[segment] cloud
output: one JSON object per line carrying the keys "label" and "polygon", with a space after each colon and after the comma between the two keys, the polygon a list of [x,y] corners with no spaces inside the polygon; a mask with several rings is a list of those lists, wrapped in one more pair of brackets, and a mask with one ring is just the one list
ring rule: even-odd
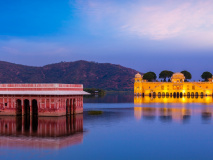
{"label": "cloud", "polygon": [[[86,16],[88,21],[90,21],[90,25],[96,29],[101,26],[106,28],[110,30],[115,30],[121,34],[133,36],[141,38],[147,38],[155,40],[163,40],[175,38],[182,38],[190,40],[195,41],[193,38],[199,37],[207,43],[209,44],[213,44],[213,0],[187,0],[189,1],[181,0],[178,1],[174,0],[164,0],[160,1],[154,0],[150,0],[149,3],[144,1],[135,0],[131,1],[107,0],[85,0],[83,1],[77,1],[76,5],[79,9],[84,17]],[[198,38],[196,42],[200,42]]]}
{"label": "cloud", "polygon": [[19,39],[10,39],[12,40],[4,41],[0,41],[0,52],[3,53],[14,55],[56,55],[60,54],[61,55],[65,55],[72,52],[71,48],[66,47],[57,43],[51,42],[34,41]]}

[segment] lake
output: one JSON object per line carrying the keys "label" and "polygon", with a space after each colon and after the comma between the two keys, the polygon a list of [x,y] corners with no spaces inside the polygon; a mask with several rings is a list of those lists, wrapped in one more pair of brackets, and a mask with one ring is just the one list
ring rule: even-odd
{"label": "lake", "polygon": [[[184,97],[180,98],[168,97],[157,97],[153,98],[147,97],[134,97],[132,92],[123,92],[121,93],[110,93],[102,97],[95,96],[89,97],[84,97],[84,113],[80,115],[67,117],[54,117],[50,118],[46,117],[36,117],[32,118],[26,117],[0,117],[0,155],[1,159],[35,159],[46,160],[63,159],[84,160],[82,159],[103,160],[113,159],[132,160],[147,159],[151,160],[158,159],[166,160],[203,159],[207,160],[213,159],[212,149],[213,143],[213,120],[212,122],[213,106],[212,97]],[[104,111],[99,115],[90,115],[88,111]]]}

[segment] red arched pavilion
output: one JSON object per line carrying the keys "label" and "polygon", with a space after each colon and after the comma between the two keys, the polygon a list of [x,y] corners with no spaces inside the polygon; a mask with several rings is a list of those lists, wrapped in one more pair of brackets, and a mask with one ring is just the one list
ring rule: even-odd
{"label": "red arched pavilion", "polygon": [[77,114],[83,112],[83,95],[87,95],[88,93],[83,91],[83,85],[79,84],[0,84],[0,115],[27,115],[50,116],[60,116],[70,114]]}

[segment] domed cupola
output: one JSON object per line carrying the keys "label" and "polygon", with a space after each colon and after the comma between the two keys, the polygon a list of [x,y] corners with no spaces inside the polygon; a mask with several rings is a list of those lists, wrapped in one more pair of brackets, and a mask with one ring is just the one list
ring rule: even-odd
{"label": "domed cupola", "polygon": [[142,78],[141,74],[137,73],[135,76],[135,78]]}
{"label": "domed cupola", "polygon": [[175,83],[182,82],[184,82],[185,78],[184,74],[177,72],[178,73],[174,73],[171,78],[171,81]]}
{"label": "domed cupola", "polygon": [[137,73],[135,76],[135,82],[138,83],[142,82],[142,80],[143,76],[141,74]]}

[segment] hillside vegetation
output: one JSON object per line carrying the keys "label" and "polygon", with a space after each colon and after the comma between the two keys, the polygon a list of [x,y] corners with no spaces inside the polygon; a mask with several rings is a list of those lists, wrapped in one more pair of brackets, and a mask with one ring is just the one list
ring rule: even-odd
{"label": "hillside vegetation", "polygon": [[0,61],[0,83],[66,83],[83,84],[85,88],[97,88],[107,90],[133,90],[134,75],[138,72],[135,70],[118,65],[107,63],[99,63],[83,61],[68,62],[64,62],[53,64],[48,65],[41,67],[35,67],[22,65],[6,62]]}

